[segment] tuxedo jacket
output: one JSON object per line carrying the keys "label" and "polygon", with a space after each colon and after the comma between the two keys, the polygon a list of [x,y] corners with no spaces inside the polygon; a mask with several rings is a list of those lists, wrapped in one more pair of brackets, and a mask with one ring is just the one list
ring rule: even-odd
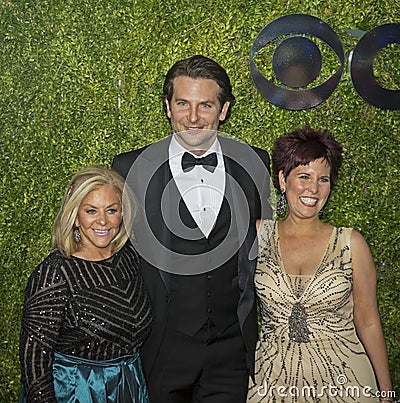
{"label": "tuxedo jacket", "polygon": [[[181,236],[185,237],[185,229],[177,217],[182,200],[171,174],[168,161],[168,151],[171,135],[151,145],[118,155],[113,159],[112,168],[122,175],[134,192],[141,210],[140,219],[134,229],[138,250],[142,258],[141,273],[151,299],[153,315],[152,332],[144,344],[141,352],[143,368],[146,376],[150,376],[153,365],[158,353],[169,320],[172,320],[174,313],[170,311],[170,273],[187,275],[188,266],[195,273],[211,270],[217,267],[207,267],[207,257],[194,255],[193,258],[182,257],[182,252],[176,249],[177,240]],[[254,354],[257,338],[257,315],[256,311],[254,277],[257,254],[256,218],[271,218],[271,209],[269,203],[270,178],[269,173],[269,157],[266,151],[234,140],[219,136],[225,166],[226,184],[224,197],[228,200],[231,216],[232,233],[237,238],[238,251],[237,261],[238,283],[240,295],[237,310],[237,315],[247,354],[247,364],[250,375],[254,374]],[[220,257],[219,251],[214,257]],[[192,248],[196,249],[195,241]]]}

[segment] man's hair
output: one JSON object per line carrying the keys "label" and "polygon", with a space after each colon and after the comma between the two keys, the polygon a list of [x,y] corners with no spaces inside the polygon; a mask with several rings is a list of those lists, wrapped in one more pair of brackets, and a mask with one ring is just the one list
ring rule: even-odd
{"label": "man's hair", "polygon": [[225,70],[218,63],[211,59],[201,55],[196,55],[189,58],[176,62],[167,73],[164,83],[162,97],[164,110],[166,113],[166,101],[171,102],[174,90],[174,79],[182,76],[191,78],[195,80],[200,79],[207,79],[215,81],[218,85],[219,89],[218,94],[218,100],[219,100],[221,110],[225,102],[230,102],[230,104],[225,120],[229,117],[235,98],[232,92],[232,87],[228,76]]}

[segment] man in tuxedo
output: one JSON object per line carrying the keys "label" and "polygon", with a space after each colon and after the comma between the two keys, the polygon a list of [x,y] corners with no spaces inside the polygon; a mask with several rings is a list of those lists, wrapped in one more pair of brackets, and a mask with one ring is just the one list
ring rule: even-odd
{"label": "man in tuxedo", "polygon": [[218,63],[204,56],[197,55],[175,63],[167,73],[163,89],[163,104],[172,128],[172,135],[146,147],[116,156],[112,165],[133,189],[144,212],[134,231],[142,261],[142,274],[152,302],[153,314],[152,332],[142,348],[141,356],[151,403],[238,403],[246,401],[248,378],[254,372],[254,353],[257,337],[257,319],[253,278],[255,269],[257,251],[255,221],[259,218],[269,218],[269,157],[267,152],[221,135],[218,131],[219,124],[228,119],[234,99],[228,74]]}

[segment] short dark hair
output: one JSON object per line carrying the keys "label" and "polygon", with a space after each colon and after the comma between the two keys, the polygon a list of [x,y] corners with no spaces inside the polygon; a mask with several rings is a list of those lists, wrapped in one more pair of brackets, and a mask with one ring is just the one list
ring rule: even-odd
{"label": "short dark hair", "polygon": [[232,88],[229,77],[224,69],[215,61],[207,57],[200,55],[196,55],[189,58],[176,62],[167,73],[164,83],[163,88],[162,98],[164,110],[166,113],[166,101],[171,102],[174,90],[173,85],[174,79],[182,76],[189,77],[193,79],[209,79],[215,81],[219,87],[218,98],[221,109],[226,102],[230,102],[230,104],[225,120],[229,117],[235,98],[232,92]]}
{"label": "short dark hair", "polygon": [[285,179],[293,169],[301,165],[306,165],[315,160],[321,158],[325,159],[330,168],[330,172],[331,188],[332,188],[336,179],[343,160],[342,154],[343,150],[342,146],[334,139],[327,129],[316,130],[306,125],[306,128],[297,129],[282,136],[275,140],[272,152],[272,169],[274,186],[280,191],[279,180],[279,172],[282,171]]}

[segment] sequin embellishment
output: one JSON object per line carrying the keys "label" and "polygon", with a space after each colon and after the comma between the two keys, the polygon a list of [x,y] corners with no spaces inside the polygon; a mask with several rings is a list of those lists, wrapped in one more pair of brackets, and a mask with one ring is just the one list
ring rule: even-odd
{"label": "sequin embellishment", "polygon": [[291,314],[288,319],[289,329],[289,335],[290,339],[296,342],[301,343],[301,342],[306,343],[310,341],[309,336],[310,332],[307,325],[307,314],[304,305],[298,302],[293,305]]}
{"label": "sequin embellishment", "polygon": [[[255,356],[255,383],[249,387],[247,403],[347,403],[351,402],[368,403],[377,399],[365,396],[350,396],[344,392],[353,388],[361,391],[367,385],[373,395],[377,387],[374,372],[362,344],[358,338],[354,324],[354,305],[352,291],[351,228],[333,228],[323,256],[313,275],[289,275],[285,272],[279,249],[279,234],[276,222],[266,220],[260,230],[259,241],[259,253],[255,276],[255,283],[261,318],[260,334]],[[325,393],[328,385],[343,386],[337,382],[339,376],[345,375],[347,381],[343,388],[343,393]],[[285,395],[279,394],[278,390],[285,391]]]}

